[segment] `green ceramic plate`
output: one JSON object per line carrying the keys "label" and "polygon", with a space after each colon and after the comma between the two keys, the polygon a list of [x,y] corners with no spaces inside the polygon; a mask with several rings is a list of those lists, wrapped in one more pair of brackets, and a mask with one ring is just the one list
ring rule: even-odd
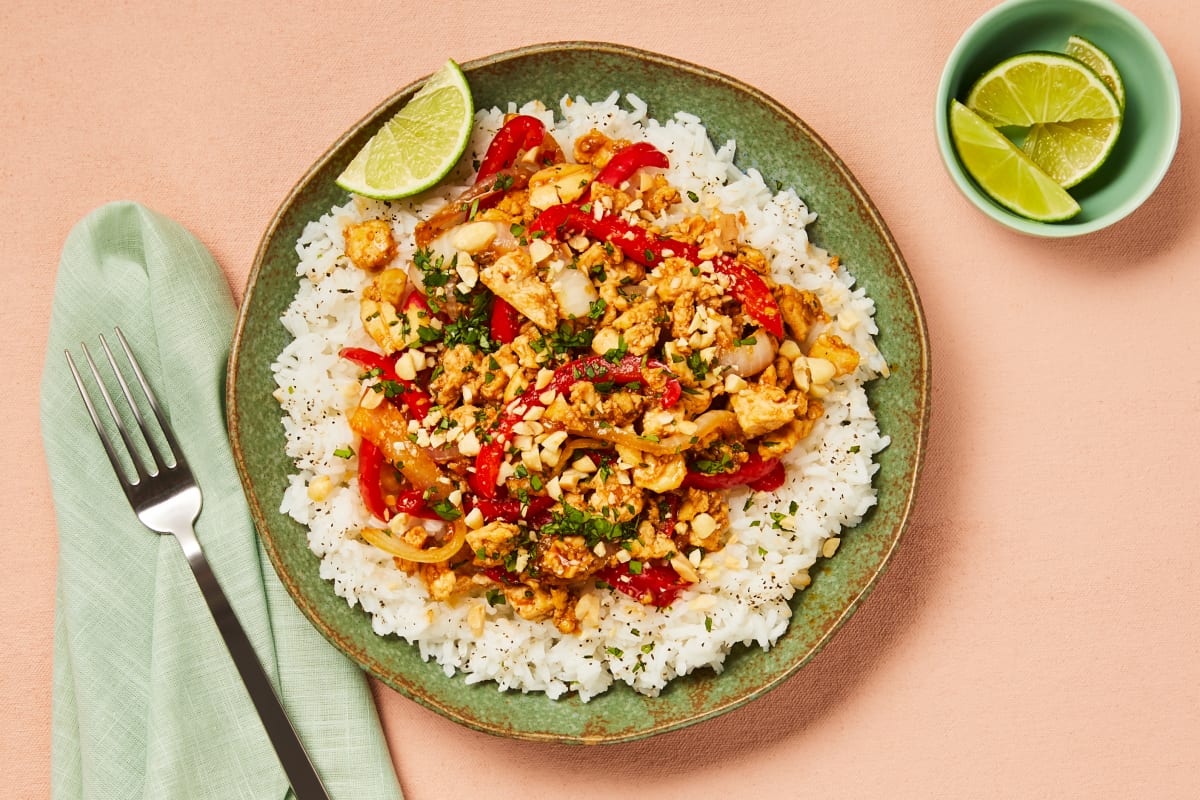
{"label": "green ceramic plate", "polygon": [[616,90],[638,94],[659,119],[683,109],[701,116],[715,140],[737,139],[739,166],[756,168],[768,179],[793,187],[821,217],[811,228],[812,239],[840,256],[878,304],[879,344],[891,367],[891,377],[872,384],[869,397],[891,446],[882,453],[876,481],[880,504],[843,541],[837,556],[814,567],[814,584],[793,600],[794,617],[788,631],[769,652],[739,647],[730,655],[720,676],[707,669],[672,682],[658,698],[643,697],[622,684],[586,704],[572,697],[553,702],[541,694],[500,694],[492,684],[467,685],[461,677],[446,677],[438,665],[421,661],[416,648],[397,638],[374,635],[367,614],[346,604],[318,574],[318,559],[307,549],[304,528],[277,511],[291,466],[284,452],[284,435],[269,366],[290,338],[278,320],[296,290],[294,244],[304,225],[347,197],[333,180],[379,126],[409,98],[422,81],[411,84],[386,101],[333,145],[295,186],[268,227],[249,278],[235,338],[228,379],[229,429],[241,476],[259,532],[278,573],[299,607],[326,637],[369,672],[402,693],[456,721],[493,734],[533,740],[588,743],[630,740],[670,730],[724,713],[776,687],[809,660],[849,616],[877,579],[903,532],[917,485],[928,424],[930,367],[927,337],[915,285],[880,215],[845,166],[802,120],[767,96],[728,77],[660,55],[603,43],[556,43],[525,48],[463,64],[478,108],[539,99],[553,108],[565,93],[599,99]]}

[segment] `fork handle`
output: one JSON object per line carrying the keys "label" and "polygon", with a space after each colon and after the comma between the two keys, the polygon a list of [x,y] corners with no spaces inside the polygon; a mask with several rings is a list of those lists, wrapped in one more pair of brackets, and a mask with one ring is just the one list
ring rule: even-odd
{"label": "fork handle", "polygon": [[203,551],[192,527],[173,531],[185,555],[206,602],[283,768],[297,800],[329,800],[329,795],[292,725],[243,628],[238,620]]}

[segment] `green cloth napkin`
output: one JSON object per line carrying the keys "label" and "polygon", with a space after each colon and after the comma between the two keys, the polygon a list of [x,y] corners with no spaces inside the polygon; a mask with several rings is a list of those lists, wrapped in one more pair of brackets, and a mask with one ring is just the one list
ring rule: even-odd
{"label": "green cloth napkin", "polygon": [[54,663],[52,790],[53,798],[148,798],[281,799],[290,794],[285,777],[176,541],[143,528],[128,506],[71,379],[62,352],[69,347],[78,359],[81,340],[97,355],[99,333],[112,343],[114,326],[120,326],[170,418],[205,497],[196,532],[213,567],[334,799],[400,798],[400,792],[364,675],[316,632],[293,605],[259,545],[232,459],[222,411],[226,364],[236,313],[223,275],[205,248],[179,224],[127,201],[101,207],[78,224],[66,241],[57,278],[47,356],[41,390],[41,420],[60,533]]}

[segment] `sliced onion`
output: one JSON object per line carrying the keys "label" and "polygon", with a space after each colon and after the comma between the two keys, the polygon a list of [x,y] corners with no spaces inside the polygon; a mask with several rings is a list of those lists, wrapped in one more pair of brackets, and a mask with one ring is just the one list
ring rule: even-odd
{"label": "sliced onion", "polygon": [[443,446],[435,448],[424,448],[424,452],[426,452],[433,461],[439,464],[443,464],[462,458],[456,446]]}
{"label": "sliced onion", "polygon": [[563,268],[552,274],[550,287],[557,300],[562,314],[569,317],[586,318],[593,304],[599,296],[590,278],[580,269]]}
{"label": "sliced onion", "polygon": [[464,544],[467,530],[463,520],[457,520],[452,523],[452,534],[450,539],[439,547],[427,549],[418,548],[385,530],[370,527],[361,529],[360,534],[364,541],[391,555],[410,561],[421,563],[440,563],[446,561],[458,553]]}
{"label": "sliced onion", "polygon": [[[474,185],[452,200],[436,212],[427,220],[419,224],[414,232],[417,246],[423,248],[452,228],[467,221],[472,203],[478,200],[478,206],[508,190],[525,188],[530,176],[537,171],[537,165],[531,165],[523,161],[519,161],[511,167],[498,172],[493,178]],[[504,176],[512,179],[507,190],[496,187]]]}
{"label": "sliced onion", "polygon": [[413,487],[423,492],[438,485],[442,475],[442,471],[430,454],[408,439],[392,439],[385,444],[384,453]]}
{"label": "sliced onion", "polygon": [[774,362],[777,349],[777,345],[774,339],[761,329],[757,329],[749,338],[754,339],[754,343],[734,348],[718,357],[718,364],[732,367],[734,372],[741,377],[746,378],[757,374]]}
{"label": "sliced onion", "polygon": [[350,428],[368,440],[382,451],[386,459],[395,465],[413,487],[423,492],[432,488],[439,497],[447,493],[446,488],[448,484],[443,478],[442,471],[429,453],[419,447],[408,438],[408,422],[405,414],[391,404],[384,403],[373,409],[360,405],[349,418]]}
{"label": "sliced onion", "polygon": [[561,468],[568,466],[572,463],[574,453],[579,450],[585,450],[590,449],[595,450],[599,449],[604,450],[608,449],[607,443],[595,439],[579,438],[571,438],[562,446],[557,464]]}
{"label": "sliced onion", "polygon": [[736,416],[733,412],[726,410],[711,410],[702,414],[693,421],[697,427],[695,432],[691,436],[698,440],[696,444],[705,444],[714,435],[723,431],[737,429],[738,425]]}

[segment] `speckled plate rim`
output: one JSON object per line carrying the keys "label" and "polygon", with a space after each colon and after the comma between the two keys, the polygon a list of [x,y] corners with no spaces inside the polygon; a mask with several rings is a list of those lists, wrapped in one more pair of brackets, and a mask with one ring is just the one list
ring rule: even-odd
{"label": "speckled plate rim", "polygon": [[770,110],[816,145],[831,162],[880,235],[900,278],[914,317],[919,357],[916,380],[919,385],[919,404],[910,415],[918,429],[910,479],[902,487],[904,494],[899,506],[900,521],[894,526],[889,545],[858,591],[807,650],[795,657],[792,663],[750,691],[677,719],[623,734],[566,736],[553,733],[517,731],[498,725],[490,725],[460,713],[455,708],[421,692],[326,623],[286,569],[254,490],[238,435],[239,421],[236,386],[242,341],[259,277],[271,242],[303,188],[335,157],[344,144],[370,125],[377,125],[380,111],[419,89],[427,75],[395,92],[346,131],[309,168],[283,199],[262,237],[251,268],[239,312],[228,364],[226,394],[227,425],[234,458],[256,529],[279,578],[302,613],[326,639],[383,683],[439,714],[475,730],[507,738],[573,744],[609,744],[637,740],[684,727],[722,715],[772,691],[806,665],[824,647],[875,587],[906,531],[922,473],[929,428],[931,392],[931,361],[927,326],[915,283],[904,259],[878,209],[838,155],[800,117],[763,92],[731,76],[669,56],[624,45],[589,41],[561,41],[523,46],[460,64],[464,72],[519,59],[574,49],[627,57],[658,67],[721,84]]}

